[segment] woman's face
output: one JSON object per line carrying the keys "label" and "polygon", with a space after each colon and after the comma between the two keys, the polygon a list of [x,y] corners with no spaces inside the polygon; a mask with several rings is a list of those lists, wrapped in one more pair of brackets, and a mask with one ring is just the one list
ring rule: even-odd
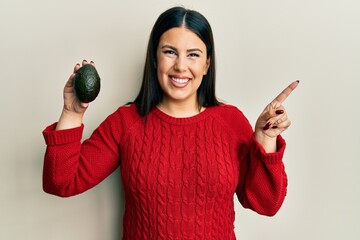
{"label": "woman's face", "polygon": [[193,104],[197,104],[197,91],[202,81],[203,75],[205,75],[210,65],[210,59],[207,59],[206,45],[204,43],[195,33],[183,27],[176,27],[167,31],[161,36],[157,50],[157,75],[159,83],[164,93],[163,101],[169,101]]}

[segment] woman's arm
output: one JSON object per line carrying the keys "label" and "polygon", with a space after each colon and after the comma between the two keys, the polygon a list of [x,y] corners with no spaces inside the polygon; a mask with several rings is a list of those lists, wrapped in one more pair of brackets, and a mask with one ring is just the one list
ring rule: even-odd
{"label": "woman's arm", "polygon": [[[115,113],[110,116],[97,128],[89,139],[81,143],[83,129],[82,120],[89,103],[83,103],[79,101],[74,92],[73,83],[76,73],[80,67],[78,63],[74,68],[73,72],[66,83],[63,92],[64,104],[62,112],[58,122],[47,127],[43,132],[44,138],[47,145],[44,162],[43,175],[43,191],[63,197],[74,195],[83,192],[99,183],[115,169],[119,161],[119,143],[121,127],[119,114]],[[88,64],[87,60],[83,60],[82,66]],[[90,64],[95,65],[91,61]]]}
{"label": "woman's arm", "polygon": [[291,123],[286,113],[285,109],[281,104],[297,86],[299,82],[295,81],[286,88],[263,110],[258,119],[255,126],[255,132],[252,133],[251,126],[244,127],[244,134],[248,136],[249,141],[245,141],[241,144],[239,152],[249,153],[240,155],[240,181],[236,192],[239,200],[245,208],[249,208],[260,214],[270,216],[275,215],[280,208],[286,196],[288,182],[283,161],[282,159],[286,145],[284,139],[279,135],[289,127]]}
{"label": "woman's arm", "polygon": [[45,192],[63,197],[67,197],[81,193],[95,186],[114,171],[120,164],[120,146],[121,137],[123,132],[121,118],[120,114],[116,111],[107,118],[92,134],[90,138],[81,143],[81,139],[83,130],[83,126],[61,130],[56,130],[56,123],[47,127],[43,132],[44,138],[47,145],[44,161],[43,172],[43,188]]}

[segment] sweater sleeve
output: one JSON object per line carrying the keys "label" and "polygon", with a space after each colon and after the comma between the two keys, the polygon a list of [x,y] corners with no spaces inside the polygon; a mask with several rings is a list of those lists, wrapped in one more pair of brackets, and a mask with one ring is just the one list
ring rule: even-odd
{"label": "sweater sleeve", "polygon": [[84,126],[77,127],[77,128],[55,131],[56,123],[49,126],[42,132],[47,146],[44,159],[43,174],[43,188],[45,192],[63,197],[69,197],[83,192],[93,187],[99,183],[116,169],[120,162],[120,152],[119,143],[123,132],[121,120],[118,112],[114,112],[103,122],[99,126],[92,134],[90,138],[81,143],[81,139]]}
{"label": "sweater sleeve", "polygon": [[222,114],[223,118],[231,127],[234,134],[234,139],[236,139],[237,151],[240,169],[238,186],[236,192],[238,199],[244,208],[248,208],[262,215],[271,216],[275,215],[281,207],[285,197],[287,189],[287,178],[283,161],[282,161],[286,144],[283,138],[279,135],[277,138],[277,152],[273,153],[266,153],[262,146],[258,143],[254,136],[254,132],[250,124],[247,119],[240,110],[233,106],[224,106],[225,110]]}
{"label": "sweater sleeve", "polygon": [[285,140],[280,136],[277,137],[277,143],[278,151],[274,153],[266,153],[262,146],[258,143],[252,134],[248,144],[244,144],[240,148],[240,178],[236,194],[243,207],[251,209],[262,215],[271,216],[275,215],[280,208],[285,198],[287,189],[287,176],[285,170],[284,164],[282,160],[285,148]]}

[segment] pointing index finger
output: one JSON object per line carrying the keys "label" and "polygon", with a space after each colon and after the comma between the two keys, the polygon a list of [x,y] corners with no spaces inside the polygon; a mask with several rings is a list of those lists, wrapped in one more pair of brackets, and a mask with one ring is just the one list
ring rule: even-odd
{"label": "pointing index finger", "polygon": [[299,84],[299,80],[292,82],[289,86],[284,89],[273,101],[277,101],[281,103],[285,101],[286,99],[291,93],[298,85]]}

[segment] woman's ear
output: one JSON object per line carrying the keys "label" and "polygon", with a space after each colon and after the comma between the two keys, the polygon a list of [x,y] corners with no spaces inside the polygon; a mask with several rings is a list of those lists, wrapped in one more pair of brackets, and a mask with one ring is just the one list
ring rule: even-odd
{"label": "woman's ear", "polygon": [[206,63],[204,71],[204,75],[206,75],[208,70],[210,66],[210,56],[206,61]]}

